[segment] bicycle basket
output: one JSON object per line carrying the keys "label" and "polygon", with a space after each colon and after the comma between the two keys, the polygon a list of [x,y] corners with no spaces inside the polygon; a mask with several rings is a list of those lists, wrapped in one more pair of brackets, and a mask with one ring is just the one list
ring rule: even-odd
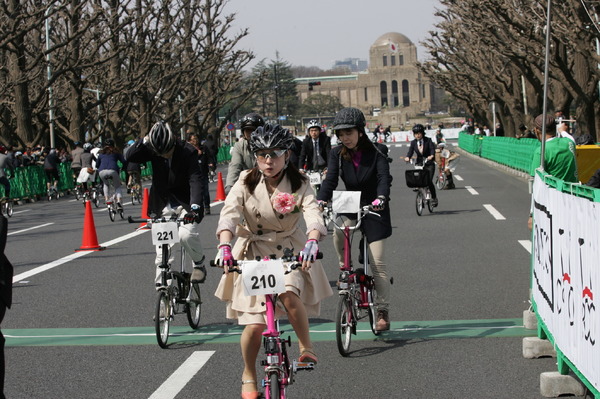
{"label": "bicycle basket", "polygon": [[405,171],[406,183],[409,188],[427,187],[429,178],[428,171],[423,169],[414,169]]}

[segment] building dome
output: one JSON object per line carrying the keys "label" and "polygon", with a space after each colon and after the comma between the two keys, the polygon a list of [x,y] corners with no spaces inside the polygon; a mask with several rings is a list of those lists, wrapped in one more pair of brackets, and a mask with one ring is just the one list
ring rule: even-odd
{"label": "building dome", "polygon": [[406,44],[413,45],[412,41],[406,36],[400,33],[394,32],[389,32],[382,35],[375,41],[371,47],[388,46],[392,43],[399,45]]}

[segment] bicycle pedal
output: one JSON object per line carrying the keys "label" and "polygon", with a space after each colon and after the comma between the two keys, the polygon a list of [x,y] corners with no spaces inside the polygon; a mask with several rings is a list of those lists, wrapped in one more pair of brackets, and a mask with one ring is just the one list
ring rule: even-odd
{"label": "bicycle pedal", "polygon": [[299,362],[295,361],[295,368],[297,371],[300,370],[307,370],[309,371],[314,370],[315,366],[316,365],[312,362]]}

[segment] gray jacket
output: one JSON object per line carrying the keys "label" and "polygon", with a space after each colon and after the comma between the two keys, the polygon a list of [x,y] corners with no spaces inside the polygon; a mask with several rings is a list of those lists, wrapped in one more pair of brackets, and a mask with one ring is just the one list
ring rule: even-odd
{"label": "gray jacket", "polygon": [[252,169],[255,165],[255,158],[250,150],[249,143],[246,139],[242,138],[234,145],[231,155],[232,155],[229,165],[226,181],[226,190],[228,191],[237,181],[242,170]]}

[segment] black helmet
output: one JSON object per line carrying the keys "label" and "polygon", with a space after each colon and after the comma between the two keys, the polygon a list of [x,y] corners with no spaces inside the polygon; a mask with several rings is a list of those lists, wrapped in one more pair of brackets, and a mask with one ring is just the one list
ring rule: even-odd
{"label": "black helmet", "polygon": [[366,121],[364,115],[360,110],[356,108],[348,107],[340,110],[335,116],[333,123],[333,129],[336,130],[354,128],[361,130],[363,130],[366,124]]}
{"label": "black helmet", "polygon": [[413,133],[425,133],[425,129],[423,125],[421,124],[415,124],[412,129]]}
{"label": "black helmet", "polygon": [[277,124],[273,125],[268,123],[263,126],[259,126],[251,135],[250,140],[250,147],[253,153],[254,152],[264,149],[274,148],[289,149],[293,143],[293,139],[292,135],[288,129],[284,128]]}
{"label": "black helmet", "polygon": [[81,146],[81,142],[79,141],[75,141],[74,144],[75,147],[80,146]]}
{"label": "black helmet", "polygon": [[163,155],[170,151],[174,147],[176,140],[176,138],[171,129],[168,123],[166,123],[159,121],[151,128],[148,134],[148,139],[147,143],[151,149],[159,155]]}
{"label": "black helmet", "polygon": [[104,141],[103,145],[105,146],[109,146],[113,147],[115,146],[115,142],[112,138],[108,138]]}
{"label": "black helmet", "polygon": [[260,126],[264,126],[265,123],[262,117],[262,116],[257,113],[249,113],[243,117],[241,121],[240,128],[242,131],[246,128],[251,128],[255,129],[259,127]]}

